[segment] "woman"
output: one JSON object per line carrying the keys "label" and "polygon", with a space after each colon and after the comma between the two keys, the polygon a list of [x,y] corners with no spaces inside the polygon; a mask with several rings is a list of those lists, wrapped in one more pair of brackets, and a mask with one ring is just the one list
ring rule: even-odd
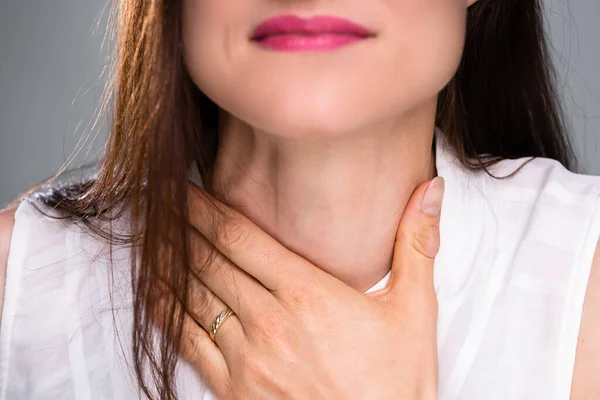
{"label": "woman", "polygon": [[[392,398],[501,399],[597,398],[600,390],[594,374],[600,361],[600,257],[594,255],[600,231],[600,178],[576,174],[557,99],[537,1],[423,1],[267,2],[158,1],[122,1],[117,11],[119,61],[112,92],[115,103],[112,129],[100,172],[89,181],[65,186],[47,185],[30,192],[17,207],[3,213],[1,259],[6,259],[7,279],[0,339],[2,398],[135,398],[139,392],[152,398]],[[443,213],[438,213],[443,188]]]}

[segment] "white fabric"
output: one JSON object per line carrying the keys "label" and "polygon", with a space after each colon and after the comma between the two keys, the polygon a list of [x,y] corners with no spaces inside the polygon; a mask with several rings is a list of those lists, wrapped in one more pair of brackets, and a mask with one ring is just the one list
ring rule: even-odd
{"label": "white fabric", "polygon": [[[441,223],[441,248],[435,263],[435,286],[439,301],[439,399],[545,399],[568,399],[583,302],[593,254],[600,232],[600,177],[572,174],[554,160],[536,158],[510,179],[496,180],[483,173],[466,171],[454,158],[436,128],[437,171],[447,181]],[[0,335],[0,399],[132,399],[141,397],[131,366],[131,325],[132,319],[128,249],[115,249],[112,266],[105,245],[87,235],[81,228],[41,216],[29,200],[18,207],[8,261],[6,295]],[[182,361],[176,371],[180,399],[215,399],[201,379]],[[502,161],[491,170],[497,176],[507,175],[523,163],[522,159]],[[368,291],[384,288],[389,278],[388,274]]]}

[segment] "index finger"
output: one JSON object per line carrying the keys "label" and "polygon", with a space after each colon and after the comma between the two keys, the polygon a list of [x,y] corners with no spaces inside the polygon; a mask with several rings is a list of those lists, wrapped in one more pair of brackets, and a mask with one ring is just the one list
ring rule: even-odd
{"label": "index finger", "polygon": [[302,257],[287,248],[245,216],[234,209],[219,201],[191,183],[188,193],[188,218],[192,225],[205,237],[226,257],[239,267],[258,280],[268,289],[273,291],[292,286],[299,274],[312,272],[310,263]]}

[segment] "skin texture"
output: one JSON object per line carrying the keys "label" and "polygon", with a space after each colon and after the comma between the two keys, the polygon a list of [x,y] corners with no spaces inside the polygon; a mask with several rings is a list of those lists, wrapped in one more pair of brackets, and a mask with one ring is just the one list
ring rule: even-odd
{"label": "skin texture", "polygon": [[[431,153],[437,95],[458,69],[464,43],[467,7],[475,1],[423,0],[400,0],[316,2],[279,2],[263,0],[225,1],[183,0],[183,44],[186,66],[195,84],[223,109],[224,120],[215,171],[209,189],[231,204],[281,243],[357,290],[364,291],[381,279],[390,269],[395,234],[406,203],[417,186],[435,176],[435,164]],[[283,13],[300,15],[333,14],[355,21],[375,32],[376,37],[330,52],[280,52],[264,49],[249,40],[254,26],[265,19]]]}
{"label": "skin texture", "polygon": [[[392,399],[437,399],[437,300],[433,284],[434,258],[439,248],[439,221],[444,182],[440,177],[419,186],[408,203],[397,232],[390,280],[386,288],[366,294],[354,290],[283,246],[241,214],[221,203],[219,207],[231,217],[227,221],[219,217],[199,190],[191,185],[189,218],[193,228],[191,240],[195,263],[194,284],[190,286],[191,304],[185,315],[182,355],[190,361],[219,399]],[[236,314],[223,323],[212,342],[207,333],[213,318],[224,308],[227,303]],[[207,250],[214,245],[220,252],[205,268]],[[161,301],[173,301],[176,295],[164,286]],[[210,227],[214,217],[223,226],[217,235]],[[164,322],[159,306],[155,321],[159,327],[164,327]]]}

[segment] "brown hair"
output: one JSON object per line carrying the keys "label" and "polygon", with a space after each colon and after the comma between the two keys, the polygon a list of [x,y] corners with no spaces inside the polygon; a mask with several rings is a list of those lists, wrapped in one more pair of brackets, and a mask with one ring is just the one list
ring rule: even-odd
{"label": "brown hair", "polygon": [[[142,390],[149,398],[175,399],[174,376],[183,315],[171,307],[169,328],[156,349],[152,343],[149,313],[155,305],[149,291],[151,281],[160,275],[173,288],[187,288],[190,264],[185,215],[189,166],[196,162],[203,180],[210,176],[218,144],[219,107],[209,99],[193,84],[184,67],[181,48],[181,0],[128,0],[114,3],[112,12],[117,48],[116,69],[104,102],[106,109],[114,104],[111,128],[105,155],[100,161],[98,174],[83,182],[60,185],[53,180],[32,189],[20,197],[30,196],[39,202],[61,212],[61,218],[84,224],[93,232],[111,244],[132,243],[132,275],[134,319],[133,334],[134,367]],[[555,88],[556,73],[551,64],[544,32],[539,0],[512,0],[502,1],[480,0],[468,9],[465,49],[457,73],[439,95],[436,123],[448,138],[451,147],[464,166],[472,170],[486,170],[499,160],[526,157],[544,157],[556,159],[569,169],[574,170],[574,158],[571,146],[565,135],[564,117]],[[131,235],[117,236],[105,223],[121,216],[126,209],[131,211]],[[180,302],[187,305],[187,290],[181,290]],[[168,276],[160,268],[161,264],[170,266]],[[147,382],[143,377],[148,367],[151,379]]]}

